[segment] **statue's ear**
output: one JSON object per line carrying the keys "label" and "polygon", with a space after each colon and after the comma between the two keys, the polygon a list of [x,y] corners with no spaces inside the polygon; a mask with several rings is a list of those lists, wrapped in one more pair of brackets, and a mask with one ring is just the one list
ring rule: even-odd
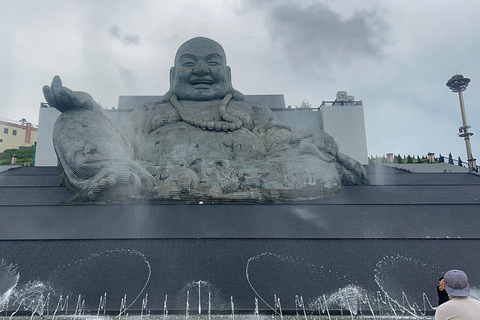
{"label": "statue's ear", "polygon": [[175,67],[172,66],[170,69],[170,87],[172,88],[174,83],[175,71]]}
{"label": "statue's ear", "polygon": [[232,87],[233,89],[231,78],[231,68],[228,66],[226,66],[226,68],[228,80],[230,87]]}
{"label": "statue's ear", "polygon": [[231,77],[231,69],[228,65],[226,68],[228,81],[230,88],[230,93],[232,93],[232,99],[235,100],[239,101],[243,101],[245,97],[244,96],[240,91],[234,89],[232,84]]}
{"label": "statue's ear", "polygon": [[174,94],[174,85],[175,69],[176,68],[172,67],[170,69],[170,86],[169,90],[165,93],[161,101],[162,102],[168,102],[170,99]]}

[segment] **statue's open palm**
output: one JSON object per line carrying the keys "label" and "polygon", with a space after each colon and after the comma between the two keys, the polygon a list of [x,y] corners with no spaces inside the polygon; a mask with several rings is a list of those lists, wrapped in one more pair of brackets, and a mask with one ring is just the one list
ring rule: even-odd
{"label": "statue's open palm", "polygon": [[46,100],[48,104],[63,113],[64,112],[71,109],[85,109],[93,111],[97,111],[101,109],[101,108],[93,99],[88,93],[77,91],[73,91],[66,87],[64,87],[60,78],[57,74],[52,81],[51,86],[45,85],[43,88],[43,93]]}

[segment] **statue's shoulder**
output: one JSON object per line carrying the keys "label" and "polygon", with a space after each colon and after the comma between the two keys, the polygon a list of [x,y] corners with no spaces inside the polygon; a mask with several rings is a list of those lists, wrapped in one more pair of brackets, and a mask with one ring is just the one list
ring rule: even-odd
{"label": "statue's shoulder", "polygon": [[169,102],[149,102],[147,103],[146,103],[142,106],[147,110],[159,110],[167,108],[168,109],[172,109],[173,107],[171,103]]}
{"label": "statue's shoulder", "polygon": [[274,112],[271,109],[264,105],[254,102],[242,100],[240,101],[233,100],[228,104],[233,107],[238,108],[242,108],[246,110],[249,110],[253,112],[263,111],[268,112]]}
{"label": "statue's shoulder", "polygon": [[143,116],[146,114],[159,112],[163,110],[169,110],[173,109],[171,103],[167,102],[148,102],[139,107],[134,110],[133,110],[131,114],[135,116],[139,116],[139,115]]}
{"label": "statue's shoulder", "polygon": [[264,105],[255,102],[245,101],[231,101],[232,109],[240,109],[249,113],[251,118],[254,123],[279,123],[280,121],[271,109]]}
{"label": "statue's shoulder", "polygon": [[159,105],[163,105],[163,103],[157,102],[150,102],[144,104],[140,107],[136,108],[129,114],[128,119],[127,121],[134,122],[143,121],[146,119],[150,119],[152,114],[158,109],[159,109]]}

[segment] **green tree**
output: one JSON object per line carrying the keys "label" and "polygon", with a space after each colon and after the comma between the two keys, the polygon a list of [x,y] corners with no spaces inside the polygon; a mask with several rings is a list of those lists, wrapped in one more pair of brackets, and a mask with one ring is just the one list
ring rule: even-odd
{"label": "green tree", "polygon": [[397,163],[402,164],[403,163],[402,158],[400,154],[398,154],[397,159]]}
{"label": "green tree", "polygon": [[300,108],[310,108],[312,107],[310,103],[308,102],[310,101],[305,101],[305,98],[300,105],[299,109]]}
{"label": "green tree", "polygon": [[407,164],[409,164],[413,163],[413,158],[409,155],[408,154],[407,160]]}
{"label": "green tree", "polygon": [[439,163],[444,163],[445,162],[444,155],[443,157],[440,153],[439,156]]}
{"label": "green tree", "polygon": [[463,167],[463,163],[459,155],[458,160],[458,166]]}
{"label": "green tree", "polygon": [[417,156],[417,163],[422,163],[422,161],[418,155]]}
{"label": "green tree", "polygon": [[453,158],[451,153],[449,153],[448,163],[453,165],[454,163]]}

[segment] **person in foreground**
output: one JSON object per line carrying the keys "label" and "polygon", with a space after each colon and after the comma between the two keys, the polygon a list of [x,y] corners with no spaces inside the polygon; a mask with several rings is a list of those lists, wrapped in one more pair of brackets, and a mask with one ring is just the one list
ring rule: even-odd
{"label": "person in foreground", "polygon": [[470,286],[467,275],[462,270],[450,270],[444,275],[445,287],[446,290],[452,299],[442,304],[436,308],[435,316],[435,320],[480,320],[480,301],[470,297]]}
{"label": "person in foreground", "polygon": [[342,185],[366,184],[367,180],[365,169],[355,160],[341,153],[332,137],[320,130],[294,132],[277,118],[269,108],[245,101],[243,94],[232,87],[230,67],[226,65],[226,55],[221,45],[209,38],[197,37],[182,43],[175,56],[174,65],[170,70],[170,89],[159,102],[147,104],[133,111],[122,126],[117,127],[89,94],[64,87],[59,77],[55,76],[50,86],[44,86],[43,91],[48,104],[62,112],[54,125],[53,139],[61,173],[67,186],[76,192],[76,200],[94,202],[123,202],[139,199],[150,201],[176,199],[256,200],[296,200],[316,198],[333,195],[341,191]]}

